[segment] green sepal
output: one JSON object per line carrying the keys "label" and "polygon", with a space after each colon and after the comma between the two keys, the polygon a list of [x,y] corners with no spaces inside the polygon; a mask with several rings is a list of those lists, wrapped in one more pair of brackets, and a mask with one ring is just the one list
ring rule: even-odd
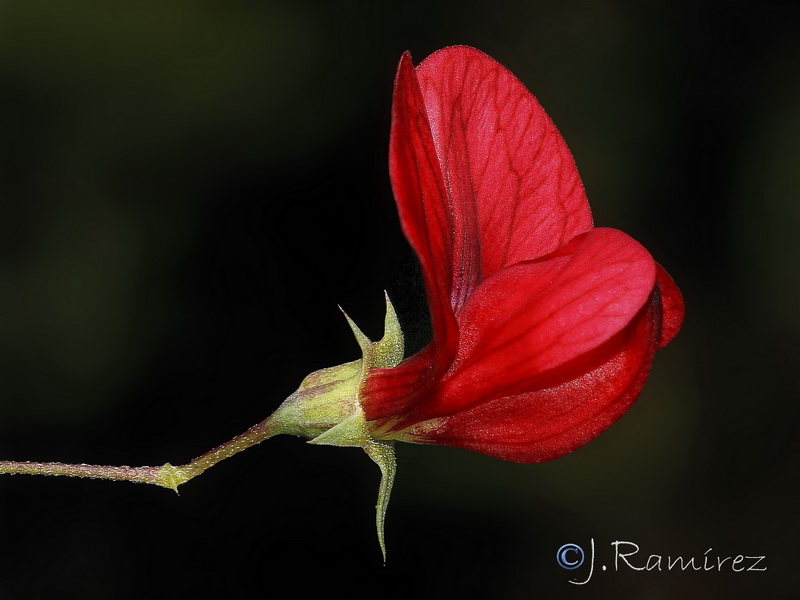
{"label": "green sepal", "polygon": [[385,293],[386,309],[386,313],[384,323],[384,335],[381,340],[373,344],[373,367],[392,368],[396,366],[403,360],[404,354],[404,337],[396,313],[392,304],[387,295]]}
{"label": "green sepal", "polygon": [[270,418],[282,432],[309,438],[311,444],[362,448],[381,470],[381,479],[376,507],[376,525],[379,543],[385,562],[386,552],[384,529],[385,517],[396,470],[393,443],[374,439],[361,404],[362,387],[372,368],[393,368],[402,361],[404,350],[403,334],[391,302],[386,295],[386,311],[384,336],[379,342],[372,342],[345,313],[345,317],[362,351],[362,359],[317,371],[306,377],[299,387],[276,411]]}
{"label": "green sepal", "polygon": [[384,562],[386,562],[386,550],[384,530],[385,517],[396,472],[396,462],[393,442],[373,441],[364,448],[365,452],[379,467],[381,471],[381,479],[376,507],[376,528]]}

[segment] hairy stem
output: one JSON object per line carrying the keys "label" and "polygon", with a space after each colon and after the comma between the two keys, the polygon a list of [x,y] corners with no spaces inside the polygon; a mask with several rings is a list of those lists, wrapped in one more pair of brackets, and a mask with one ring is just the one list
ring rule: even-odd
{"label": "hairy stem", "polygon": [[282,432],[282,427],[270,417],[227,442],[196,458],[187,464],[177,467],[167,463],[160,467],[144,466],[140,467],[69,464],[53,462],[30,462],[0,461],[0,474],[19,474],[78,477],[147,483],[164,487],[177,491],[178,486],[199,475],[216,464],[246,449]]}

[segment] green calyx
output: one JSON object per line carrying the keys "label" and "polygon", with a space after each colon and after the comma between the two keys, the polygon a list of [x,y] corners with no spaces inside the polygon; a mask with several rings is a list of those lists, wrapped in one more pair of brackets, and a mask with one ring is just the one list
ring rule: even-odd
{"label": "green calyx", "polygon": [[379,542],[385,561],[384,519],[395,474],[396,464],[392,442],[375,440],[372,436],[361,403],[361,392],[370,369],[383,367],[390,368],[400,363],[403,358],[404,348],[403,335],[395,312],[387,295],[384,337],[379,342],[371,342],[345,313],[346,318],[362,351],[361,359],[334,367],[319,370],[307,376],[296,391],[275,411],[270,420],[280,432],[305,437],[313,444],[363,448],[368,455],[379,467],[382,474],[376,510],[376,523]]}

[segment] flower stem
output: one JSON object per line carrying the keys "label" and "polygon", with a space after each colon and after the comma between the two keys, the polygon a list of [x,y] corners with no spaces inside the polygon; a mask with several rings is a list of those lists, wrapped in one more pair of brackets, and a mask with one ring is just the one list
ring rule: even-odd
{"label": "flower stem", "polygon": [[20,474],[58,476],[66,476],[146,483],[168,488],[177,492],[178,486],[199,475],[209,468],[241,451],[282,432],[282,426],[270,417],[225,443],[196,458],[187,464],[177,467],[167,463],[160,467],[143,466],[139,467],[74,464],[51,462],[30,462],[0,461],[0,474]]}

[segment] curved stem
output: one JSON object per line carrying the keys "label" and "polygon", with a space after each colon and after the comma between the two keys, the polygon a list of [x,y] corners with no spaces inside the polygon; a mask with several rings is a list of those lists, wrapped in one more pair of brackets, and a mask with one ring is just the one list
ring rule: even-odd
{"label": "curved stem", "polygon": [[282,432],[282,427],[270,417],[225,443],[181,466],[174,466],[168,463],[160,467],[144,466],[140,467],[69,464],[53,462],[30,462],[0,461],[0,474],[21,474],[55,476],[66,476],[136,482],[157,485],[177,491],[178,486],[199,475],[212,466],[246,449]]}

